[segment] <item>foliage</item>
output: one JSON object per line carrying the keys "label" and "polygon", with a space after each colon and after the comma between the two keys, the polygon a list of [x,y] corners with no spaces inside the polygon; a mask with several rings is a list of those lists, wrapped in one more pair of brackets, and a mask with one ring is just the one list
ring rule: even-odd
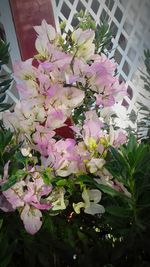
{"label": "foliage", "polygon": [[[149,165],[150,159],[150,149],[148,145],[142,143],[138,144],[134,136],[131,136],[127,144],[122,146],[119,151],[112,148],[110,150],[109,159],[107,167],[117,180],[127,186],[128,190],[131,194],[130,198],[107,186],[95,183],[95,187],[100,188],[103,192],[103,196],[102,203],[105,207],[106,212],[102,217],[85,214],[82,211],[80,215],[71,212],[69,208],[58,216],[49,216],[48,211],[44,216],[44,220],[42,228],[35,236],[31,236],[24,231],[17,214],[10,214],[3,216],[3,233],[6,237],[1,239],[6,249],[4,250],[6,263],[4,263],[0,266],[36,266],[43,267],[55,266],[60,267],[87,266],[104,267],[108,266],[117,267],[121,266],[144,267],[149,266],[150,225],[149,227],[150,215],[150,175],[149,177],[150,169]],[[89,176],[81,176],[82,180],[86,179],[88,183],[94,182]],[[13,245],[7,247],[8,242]]]}
{"label": "foliage", "polygon": [[[6,97],[6,92],[9,88],[11,84],[12,80],[9,74],[3,74],[1,75],[0,76],[0,112],[4,111],[8,109],[12,106],[12,104],[4,103],[4,101]],[[9,44],[4,43],[0,38],[0,72],[2,69],[2,67],[4,64],[8,64],[9,60]]]}

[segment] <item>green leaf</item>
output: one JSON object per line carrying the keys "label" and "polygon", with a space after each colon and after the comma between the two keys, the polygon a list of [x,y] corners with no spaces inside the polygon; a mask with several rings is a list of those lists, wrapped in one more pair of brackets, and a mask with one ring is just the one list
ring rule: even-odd
{"label": "green leaf", "polygon": [[125,218],[133,216],[132,215],[132,211],[129,209],[125,209],[125,207],[113,206],[108,206],[110,207],[105,207],[106,212],[108,212],[108,213],[117,217]]}
{"label": "green leaf", "polygon": [[4,132],[2,131],[0,131],[0,149],[2,150],[4,147]]}
{"label": "green leaf", "polygon": [[0,94],[4,93],[9,89],[10,85],[11,84],[9,84],[1,88],[0,89]]}
{"label": "green leaf", "polygon": [[77,177],[76,182],[81,182],[90,184],[94,184],[95,183],[92,177],[88,175],[84,174],[82,174]]}
{"label": "green leaf", "polygon": [[11,141],[13,136],[13,134],[10,130],[10,129],[4,132],[4,144],[5,148]]}
{"label": "green leaf", "polygon": [[113,147],[110,147],[110,150],[112,154],[115,159],[120,165],[122,168],[126,168],[128,171],[130,168],[130,167],[128,163],[128,162],[123,155],[120,155],[122,154]]}
{"label": "green leaf", "polygon": [[131,202],[131,199],[129,197],[122,193],[106,185],[102,184],[95,183],[95,186],[104,193],[105,193],[113,197],[119,197],[128,201],[129,202]]}
{"label": "green leaf", "polygon": [[129,140],[127,146],[127,148],[128,152],[132,152],[133,154],[133,150],[137,148],[137,142],[136,137],[132,134],[130,134]]}
{"label": "green leaf", "polygon": [[11,106],[12,108],[12,104],[2,103],[0,103],[0,112],[2,112],[9,109]]}
{"label": "green leaf", "polygon": [[6,98],[6,94],[3,94],[0,98],[0,103],[2,103],[5,99]]}
{"label": "green leaf", "polygon": [[1,38],[0,40],[0,64],[1,66],[8,63],[9,59],[9,44],[6,44]]}
{"label": "green leaf", "polygon": [[8,79],[0,83],[0,87],[6,86],[11,84],[9,83],[11,83],[13,79]]}
{"label": "green leaf", "polygon": [[6,183],[1,185],[1,191],[5,191],[11,187],[19,180],[24,178],[26,174],[27,174],[25,170],[21,169],[17,171],[15,175],[13,175],[10,177],[9,178]]}
{"label": "green leaf", "polygon": [[14,157],[15,154],[21,146],[23,142],[19,142],[21,143],[11,146],[11,147],[8,152],[6,152],[8,151],[4,152],[3,157],[6,162],[8,158],[10,159]]}
{"label": "green leaf", "polygon": [[3,223],[3,219],[0,219],[0,230],[2,227]]}
{"label": "green leaf", "polygon": [[46,168],[42,174],[42,176],[44,183],[48,185],[52,183],[52,177],[51,172],[51,168]]}
{"label": "green leaf", "polygon": [[10,177],[8,181],[4,184],[1,185],[1,187],[0,191],[5,191],[9,189],[11,187],[17,182],[17,178],[16,175],[14,175]]}
{"label": "green leaf", "polygon": [[59,180],[55,183],[59,186],[64,186],[68,185],[68,183],[67,179],[61,179]]}

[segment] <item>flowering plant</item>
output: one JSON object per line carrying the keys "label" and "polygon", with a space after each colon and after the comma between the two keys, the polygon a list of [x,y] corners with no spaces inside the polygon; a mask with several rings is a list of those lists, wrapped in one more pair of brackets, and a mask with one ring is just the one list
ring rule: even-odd
{"label": "flowering plant", "polygon": [[[103,53],[96,53],[94,40],[95,34],[94,30],[88,29],[77,28],[69,35],[63,36],[56,32],[54,28],[43,20],[41,25],[33,27],[38,35],[35,44],[37,51],[37,55],[33,58],[29,59],[24,62],[16,62],[14,67],[17,86],[20,96],[19,102],[15,105],[14,112],[7,112],[3,114],[3,121],[6,128],[10,128],[17,135],[17,140],[22,141],[21,151],[23,159],[23,166],[20,175],[16,175],[12,182],[9,171],[11,168],[11,160],[5,164],[3,176],[1,180],[1,186],[2,190],[1,199],[1,209],[6,212],[11,211],[18,210],[22,221],[27,232],[34,235],[42,226],[42,213],[47,210],[50,215],[56,215],[68,208],[73,212],[78,214],[82,211],[92,215],[105,213],[105,208],[99,203],[105,186],[122,193],[130,198],[130,194],[122,183],[114,180],[112,175],[105,167],[107,159],[107,153],[110,146],[117,148],[121,145],[126,142],[126,133],[120,129],[115,130],[112,125],[108,126],[102,114],[116,103],[121,100],[126,93],[125,85],[119,82],[118,77],[115,76],[116,64],[113,60],[108,59]],[[63,138],[59,132],[60,128],[66,126],[68,118],[71,118],[71,126],[67,126],[71,133],[69,138]],[[75,117],[76,112],[83,104],[85,107],[92,98],[92,108],[82,113],[83,119]]]}
{"label": "flowering plant", "polygon": [[3,123],[0,124],[0,266],[4,267],[17,266],[47,267],[51,266],[64,267],[80,266],[91,267],[149,266],[150,214],[150,175],[150,152],[149,145],[137,142],[132,134],[128,139],[126,134],[123,130],[114,128],[110,110],[126,93],[125,85],[119,82],[115,72],[116,64],[105,55],[104,43],[110,45],[110,37],[105,27],[96,26],[89,16],[79,22],[79,25],[70,34],[65,32],[61,35],[50,25],[43,21],[41,26],[36,26],[37,38],[36,42],[37,54],[34,58],[15,64],[15,77],[20,98],[13,111],[3,113]]}

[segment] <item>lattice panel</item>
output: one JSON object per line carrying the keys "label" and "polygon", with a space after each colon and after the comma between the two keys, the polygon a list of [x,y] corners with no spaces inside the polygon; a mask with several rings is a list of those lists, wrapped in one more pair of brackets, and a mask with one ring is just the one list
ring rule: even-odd
{"label": "lattice panel", "polygon": [[[110,53],[110,57],[114,56],[115,59],[119,65],[118,70],[119,76],[120,74],[120,79],[126,81],[128,88],[128,93],[130,95],[123,100],[123,104],[126,108],[126,112],[121,106],[116,108],[122,120],[122,119],[127,121],[127,113],[129,113],[133,110],[137,112],[136,102],[139,98],[140,94],[139,93],[143,86],[141,82],[140,76],[139,67],[144,67],[140,64],[142,64],[141,58],[143,55],[143,49],[149,48],[150,40],[150,22],[149,18],[150,10],[150,0],[83,0],[52,0],[53,8],[56,22],[57,30],[59,30],[59,24],[62,20],[66,20],[66,30],[72,29],[72,26],[76,25],[76,21],[73,18],[74,14],[81,10],[89,12],[96,22],[98,23],[100,19],[108,19],[113,35],[113,43],[112,52]],[[135,123],[129,122],[130,127],[135,127]]]}

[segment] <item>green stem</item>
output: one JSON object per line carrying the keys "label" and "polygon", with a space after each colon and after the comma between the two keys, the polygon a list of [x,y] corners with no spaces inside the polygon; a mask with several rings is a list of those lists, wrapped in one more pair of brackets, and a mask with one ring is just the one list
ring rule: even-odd
{"label": "green stem", "polygon": [[130,188],[131,194],[132,198],[131,196],[132,200],[132,205],[134,218],[134,222],[136,225],[137,219],[137,211],[136,202],[135,187],[135,183],[133,175],[131,175],[130,180]]}

